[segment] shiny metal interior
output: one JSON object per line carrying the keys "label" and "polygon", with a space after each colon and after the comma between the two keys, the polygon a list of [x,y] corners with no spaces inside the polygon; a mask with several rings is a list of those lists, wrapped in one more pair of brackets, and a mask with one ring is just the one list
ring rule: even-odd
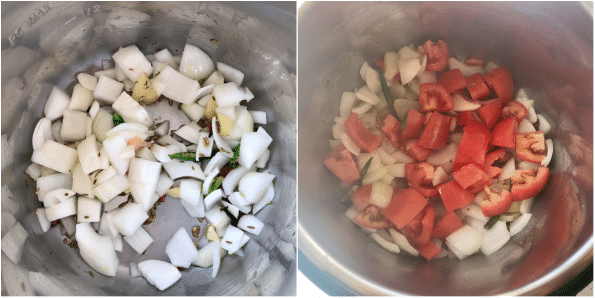
{"label": "shiny metal interior", "polygon": [[[295,2],[6,2],[2,2],[2,211],[13,213],[29,232],[21,262],[15,265],[2,253],[2,294],[15,295],[224,295],[295,295],[296,291],[296,102],[296,13]],[[90,268],[76,251],[63,244],[58,227],[42,235],[34,213],[39,204],[36,198],[34,184],[23,172],[29,164],[32,152],[31,137],[37,121],[43,117],[43,107],[53,84],[72,92],[77,73],[100,70],[104,59],[109,59],[118,47],[136,43],[146,55],[167,47],[173,55],[180,55],[186,42],[200,47],[214,60],[232,65],[245,73],[244,84],[256,95],[249,105],[251,109],[265,111],[269,122],[265,127],[274,139],[268,169],[277,177],[275,183],[276,195],[273,203],[257,216],[267,224],[260,236],[255,236],[244,249],[244,257],[230,256],[223,259],[217,279],[211,279],[211,269],[192,268],[182,271],[182,279],[164,292],[160,292],[143,278],[130,278],[129,263],[150,259],[166,260],[165,244],[176,229],[182,225],[188,230],[199,221],[189,218],[176,200],[168,200],[157,210],[157,220],[146,228],[155,240],[144,255],[138,255],[126,243],[120,257],[120,269],[115,278],[89,274]],[[138,12],[126,12],[123,17],[108,17],[112,10],[127,8]]]}
{"label": "shiny metal interior", "polygon": [[[299,61],[299,145],[298,150],[299,208],[298,230],[300,251],[329,278],[355,293],[369,295],[496,295],[547,294],[561,286],[593,262],[593,155],[592,151],[593,109],[593,30],[592,5],[570,2],[463,2],[380,2],[314,2],[303,5],[298,15]],[[349,205],[337,201],[343,191],[337,180],[322,164],[332,138],[331,127],[338,113],[341,94],[363,85],[358,71],[364,61],[374,61],[387,51],[394,51],[409,44],[420,45],[427,39],[447,41],[452,54],[460,60],[472,53],[510,69],[517,88],[525,87],[537,106],[537,110],[553,123],[555,149],[548,186],[536,199],[530,224],[524,231],[514,236],[504,248],[488,257],[478,254],[463,260],[445,258],[428,262],[401,254],[397,256],[381,248],[344,215]]]}

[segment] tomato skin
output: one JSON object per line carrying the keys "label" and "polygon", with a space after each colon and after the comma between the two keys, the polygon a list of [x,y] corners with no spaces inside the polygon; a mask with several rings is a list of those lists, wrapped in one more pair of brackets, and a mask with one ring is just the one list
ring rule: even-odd
{"label": "tomato skin", "polygon": [[409,140],[406,146],[407,150],[406,151],[407,155],[408,155],[417,161],[422,161],[424,160],[432,154],[433,150],[431,149],[426,148],[419,145],[419,139],[415,140]]}
{"label": "tomato skin", "polygon": [[465,78],[460,69],[453,69],[442,74],[439,79],[438,77],[437,83],[445,87],[447,91],[451,94],[457,91],[461,90],[466,87],[466,82]]}
{"label": "tomato skin", "polygon": [[500,121],[494,128],[492,132],[492,137],[490,141],[491,145],[509,148],[516,148],[516,143],[515,139],[518,129],[518,121],[514,118],[507,118]]}
{"label": "tomato skin", "polygon": [[344,125],[347,133],[356,144],[367,152],[369,153],[374,151],[381,145],[382,141],[382,136],[374,134],[365,128],[362,122],[357,113],[352,113],[346,120]]}
{"label": "tomato skin", "polygon": [[426,71],[440,71],[446,68],[448,64],[449,54],[448,46],[446,42],[440,39],[437,43],[433,43],[430,39],[423,44],[423,48],[424,52],[427,56]]}
{"label": "tomato skin", "polygon": [[485,155],[491,138],[491,133],[483,124],[476,122],[470,122],[465,128],[455,157],[454,168],[455,171],[466,164],[473,163],[481,167],[483,167],[485,159]]}
{"label": "tomato skin", "polygon": [[457,126],[465,126],[472,121],[478,122],[480,121],[474,113],[474,111],[464,111],[458,113],[456,122]]}
{"label": "tomato skin", "polygon": [[464,189],[454,180],[448,182],[437,186],[440,197],[447,212],[450,212],[467,205],[475,199],[475,195]]}
{"label": "tomato skin", "polygon": [[457,215],[453,212],[445,212],[436,218],[433,230],[432,231],[432,236],[436,237],[440,239],[444,239],[450,235],[453,232],[464,226],[462,222]]}
{"label": "tomato skin", "polygon": [[454,108],[454,103],[450,94],[446,88],[441,85],[437,83],[424,83],[420,85],[420,93],[419,97],[420,111],[423,112],[431,112],[436,111],[447,112]]}
{"label": "tomato skin", "polygon": [[401,130],[401,124],[396,118],[389,114],[383,119],[383,120],[381,129],[384,133],[386,137],[390,140],[393,145],[397,148],[399,147],[399,137]]}
{"label": "tomato skin", "polygon": [[387,228],[391,225],[382,214],[381,210],[377,206],[370,205],[360,212],[353,218],[353,222],[357,224],[362,227],[372,229],[382,229]]}
{"label": "tomato skin", "polygon": [[418,191],[412,188],[408,188],[404,189],[394,188],[392,198],[389,204],[382,212],[386,219],[396,226],[400,230],[416,217],[416,215],[422,211],[428,202]]}
{"label": "tomato skin", "polygon": [[348,184],[352,184],[353,183],[360,179],[360,174],[356,162],[355,162],[351,153],[345,146],[341,144],[334,149],[328,153],[323,163],[328,169],[332,172],[342,181]]}
{"label": "tomato skin", "polygon": [[383,73],[386,71],[384,60],[384,58],[379,58],[381,59],[378,59],[375,63],[376,66],[380,67]]}
{"label": "tomato skin", "polygon": [[458,182],[461,187],[467,190],[472,193],[476,193],[484,189],[484,186],[488,186],[492,184],[492,180],[481,168],[474,164],[469,164],[460,168],[452,173],[454,180]]}
{"label": "tomato skin", "polygon": [[407,117],[406,124],[405,128],[401,132],[401,141],[417,138],[425,121],[425,116],[421,113],[415,110],[411,109],[408,112]]}
{"label": "tomato skin", "polygon": [[480,73],[477,73],[466,77],[466,82],[465,86],[468,92],[473,100],[481,100],[487,97],[490,93],[489,89],[482,77]]}
{"label": "tomato skin", "polygon": [[479,108],[478,112],[483,122],[487,127],[490,131],[498,121],[501,114],[502,104],[500,100],[495,100],[490,103]]}
{"label": "tomato skin", "polygon": [[409,184],[425,197],[434,197],[438,196],[438,192],[436,188],[432,184],[435,169],[433,165],[427,162],[414,162],[405,164],[405,177]]}
{"label": "tomato skin", "polygon": [[414,246],[418,251],[420,255],[421,255],[428,261],[432,260],[435,257],[441,252],[441,250],[434,242],[430,241],[429,241],[422,245],[418,245]]}
{"label": "tomato skin", "polygon": [[527,161],[538,164],[540,164],[546,156],[546,147],[544,135],[542,132],[536,131],[538,132],[534,132],[519,134],[516,135],[516,156],[521,159]]}
{"label": "tomato skin", "polygon": [[443,115],[437,112],[433,112],[430,117],[428,122],[423,130],[419,140],[419,145],[426,148],[431,149],[441,149],[445,148],[448,143],[448,140],[450,132],[449,130],[453,117]]}
{"label": "tomato skin", "polygon": [[505,189],[499,194],[490,190],[490,188],[486,186],[485,191],[487,194],[487,199],[483,200],[481,204],[481,208],[483,213],[486,217],[490,217],[502,214],[506,212],[510,207],[512,203],[512,196],[510,192]]}
{"label": "tomato skin", "polygon": [[484,61],[482,59],[469,57],[463,62],[467,65],[472,66],[482,66],[484,65]]}
{"label": "tomato skin", "polygon": [[372,188],[372,184],[367,184],[359,187],[351,196],[354,208],[359,212],[360,212],[370,205],[371,196]]}
{"label": "tomato skin", "polygon": [[402,230],[404,234],[412,245],[422,245],[428,242],[432,233],[435,218],[434,213],[435,213],[433,205],[427,204]]}
{"label": "tomato skin", "polygon": [[517,170],[516,169],[511,179],[512,186],[511,190],[512,200],[515,201],[527,199],[535,196],[544,188],[547,183],[549,176],[549,167],[541,167],[537,170],[533,169]]}
{"label": "tomato skin", "polygon": [[509,118],[514,117],[516,118],[518,122],[520,122],[527,116],[528,112],[527,108],[522,104],[516,101],[511,101],[506,104],[502,110],[502,117],[505,118]]}
{"label": "tomato skin", "polygon": [[493,163],[499,159],[504,159],[505,155],[506,154],[505,149],[502,148],[497,150],[486,155],[485,159],[484,170],[486,173],[490,178],[494,178],[502,173],[502,168],[497,167],[493,166]]}
{"label": "tomato skin", "polygon": [[483,78],[486,84],[491,90],[495,92],[496,96],[502,100],[504,104],[508,103],[512,99],[514,95],[514,83],[512,79],[512,75],[508,69],[503,66],[500,66],[486,74]]}

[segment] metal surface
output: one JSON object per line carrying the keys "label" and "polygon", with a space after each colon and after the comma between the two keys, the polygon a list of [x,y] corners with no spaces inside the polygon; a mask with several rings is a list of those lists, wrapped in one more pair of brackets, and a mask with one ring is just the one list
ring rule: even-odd
{"label": "metal surface", "polygon": [[[29,232],[21,262],[17,266],[2,254],[2,294],[87,295],[295,295],[296,195],[296,87],[295,76],[296,68],[295,3],[287,2],[79,2],[2,2],[2,211],[13,213]],[[165,243],[181,225],[189,231],[199,221],[188,217],[176,199],[169,199],[157,208],[157,221],[145,227],[155,240],[144,255],[138,255],[125,243],[123,252],[119,253],[120,269],[115,277],[88,274],[90,267],[81,259],[79,253],[63,244],[57,227],[42,235],[34,213],[38,203],[33,181],[26,182],[25,168],[29,165],[32,151],[31,136],[36,123],[43,115],[43,108],[49,92],[54,84],[71,93],[77,73],[99,70],[103,59],[108,59],[119,47],[134,43],[147,55],[166,47],[174,55],[181,55],[186,42],[200,47],[214,60],[232,65],[245,73],[244,84],[256,95],[249,105],[251,109],[265,111],[269,122],[264,127],[274,140],[270,147],[269,171],[275,175],[276,196],[272,204],[257,215],[267,225],[260,236],[254,236],[244,249],[245,257],[229,256],[224,258],[217,279],[211,279],[211,269],[192,268],[182,271],[182,279],[164,292],[160,292],[143,278],[130,278],[129,263],[152,259],[168,260],[165,254]],[[120,9],[122,16],[109,17],[110,11]],[[121,11],[125,7],[135,11]]]}
{"label": "metal surface", "polygon": [[[561,286],[592,263],[593,247],[593,155],[592,151],[593,107],[593,32],[592,7],[570,2],[506,2],[490,3],[424,2],[406,3],[313,2],[302,5],[298,18],[300,68],[298,113],[299,117],[299,211],[298,228],[300,250],[330,280],[357,294],[376,295],[496,295],[547,294]],[[448,41],[452,56],[462,60],[471,52],[510,69],[517,88],[526,88],[531,99],[535,99],[536,109],[552,122],[555,148],[548,185],[536,199],[530,224],[525,230],[515,236],[499,251],[489,256],[477,254],[462,261],[446,258],[428,262],[402,254],[396,256],[377,245],[344,215],[348,205],[336,201],[342,192],[337,180],[321,163],[329,148],[333,119],[337,116],[341,94],[363,85],[358,71],[364,61],[374,61],[387,51],[394,51],[409,44],[420,45],[427,39]]]}

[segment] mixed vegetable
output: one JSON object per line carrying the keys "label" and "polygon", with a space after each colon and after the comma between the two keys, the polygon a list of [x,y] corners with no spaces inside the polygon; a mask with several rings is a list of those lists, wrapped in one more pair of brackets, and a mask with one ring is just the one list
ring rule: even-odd
{"label": "mixed vegetable", "polygon": [[[222,62],[214,63],[208,55],[194,45],[186,44],[182,56],[173,56],[166,48],[151,55],[145,55],[134,45],[119,49],[113,56],[113,66],[93,74],[79,73],[72,95],[57,87],[53,88],[44,109],[44,118],[39,121],[34,131],[32,163],[26,171],[37,183],[37,195],[43,206],[36,211],[43,232],[60,223],[66,237],[65,242],[74,243],[89,266],[101,274],[113,277],[120,270],[118,252],[122,252],[125,241],[139,254],[144,254],[154,240],[144,227],[155,220],[157,207],[169,197],[177,199],[191,218],[196,218],[196,225],[191,232],[182,227],[168,234],[166,253],[169,260],[145,260],[139,263],[130,263],[130,274],[144,277],[161,291],[167,289],[182,277],[178,267],[187,268],[191,266],[212,267],[212,279],[216,276],[223,257],[227,254],[243,255],[242,248],[253,236],[260,234],[265,224],[254,215],[274,199],[273,175],[265,170],[270,154],[268,147],[273,140],[261,125],[266,124],[266,112],[250,111],[240,103],[255,98],[249,89],[242,86],[244,73]],[[164,122],[167,114],[174,115]]]}
{"label": "mixed vegetable", "polygon": [[378,244],[390,251],[397,253],[402,249],[415,256],[422,255],[427,261],[449,255],[463,259],[480,250],[486,255],[492,254],[526,226],[531,217],[530,210],[534,199],[547,183],[554,142],[545,138],[551,127],[544,116],[536,114],[533,103],[522,88],[516,94],[512,75],[507,68],[475,57],[468,57],[462,62],[450,56],[447,42],[427,40],[421,47],[405,46],[397,52],[388,52],[372,65],[365,62],[359,72],[365,84],[354,92],[343,92],[340,105],[340,116],[335,118],[330,150],[323,164],[344,183],[351,185],[349,193],[353,204],[347,211],[347,216],[369,233]]}

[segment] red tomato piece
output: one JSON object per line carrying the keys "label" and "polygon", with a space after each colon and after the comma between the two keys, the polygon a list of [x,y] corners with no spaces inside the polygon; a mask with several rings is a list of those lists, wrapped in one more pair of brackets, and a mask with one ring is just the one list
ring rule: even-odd
{"label": "red tomato piece", "polygon": [[481,168],[474,164],[469,164],[460,168],[452,173],[454,180],[458,182],[461,187],[467,190],[472,193],[476,193],[484,189],[484,186],[492,185],[492,180]]}
{"label": "red tomato piece", "polygon": [[500,117],[502,106],[501,100],[495,100],[490,103],[479,108],[478,112],[483,122],[487,127],[490,131],[498,121]]}
{"label": "red tomato piece", "polygon": [[443,112],[447,112],[454,108],[454,104],[451,96],[447,89],[441,85],[437,83],[424,83],[420,85],[420,93],[419,97],[420,111],[425,112],[439,111]]}
{"label": "red tomato piece", "polygon": [[522,104],[516,101],[511,101],[506,104],[506,105],[502,110],[502,117],[505,118],[509,118],[514,117],[516,118],[518,122],[520,122],[527,116],[528,112],[527,108]]}
{"label": "red tomato piece", "polygon": [[433,150],[431,149],[426,148],[419,145],[419,139],[415,140],[409,140],[406,146],[406,153],[411,157],[417,161],[422,161],[432,154]]}
{"label": "red tomato piece", "polygon": [[465,128],[455,158],[454,167],[453,169],[455,170],[469,163],[473,163],[479,166],[483,167],[485,159],[485,156],[491,137],[490,131],[482,124],[477,122],[470,122]]}
{"label": "red tomato piece", "polygon": [[466,78],[466,83],[465,87],[473,100],[480,100],[486,98],[490,93],[489,89],[482,77],[480,73],[475,74],[471,75]]}
{"label": "red tomato piece", "polygon": [[510,207],[512,203],[512,198],[511,194],[507,189],[503,189],[501,193],[493,192],[489,187],[485,186],[485,191],[487,195],[486,199],[482,200],[481,207],[483,213],[486,217],[490,217],[502,214],[506,212]]}
{"label": "red tomato piece", "polygon": [[385,67],[384,58],[379,58],[381,59],[378,59],[375,63],[376,66],[380,67],[383,73],[386,71]]}
{"label": "red tomato piece", "polygon": [[427,200],[416,190],[412,188],[408,188],[404,189],[394,188],[390,204],[381,212],[385,218],[395,225],[399,230],[405,226],[422,211],[427,204]]}
{"label": "red tomato piece", "polygon": [[472,66],[482,66],[484,65],[484,61],[482,59],[469,57],[463,62],[467,65]]}
{"label": "red tomato piece", "polygon": [[432,231],[432,236],[436,237],[440,239],[444,239],[450,235],[453,232],[464,226],[457,215],[453,212],[445,212],[437,217],[435,221],[434,227]]}
{"label": "red tomato piece", "polygon": [[386,219],[383,215],[380,209],[376,206],[370,205],[360,212],[353,218],[353,222],[357,224],[362,227],[370,229],[382,229],[390,227],[391,225]]}
{"label": "red tomato piece", "polygon": [[493,166],[494,162],[505,159],[505,153],[506,155],[505,149],[502,148],[488,154],[485,158],[484,170],[486,173],[490,178],[494,178],[502,173],[503,169],[499,167]]}
{"label": "red tomato piece", "polygon": [[399,146],[399,137],[401,130],[401,123],[394,117],[390,114],[388,114],[383,120],[383,124],[381,128],[385,135],[391,142],[394,146],[398,148]]}
{"label": "red tomato piece", "polygon": [[432,260],[435,257],[441,252],[441,250],[433,241],[429,241],[424,244],[415,246],[421,256],[422,256],[428,261]]}
{"label": "red tomato piece", "polygon": [[382,142],[382,136],[374,134],[365,128],[362,122],[357,113],[352,113],[346,120],[344,124],[347,133],[356,144],[367,152],[372,152],[378,148]]}
{"label": "red tomato piece", "polygon": [[504,104],[508,103],[512,99],[514,95],[514,83],[512,79],[512,75],[508,69],[503,66],[500,66],[486,74],[483,78],[485,82],[490,89],[495,92],[496,96],[502,100]]}
{"label": "red tomato piece", "polygon": [[462,89],[466,87],[466,82],[465,78],[460,69],[453,69],[446,72],[440,76],[437,81],[440,85],[444,86],[448,91],[451,94]]}
{"label": "red tomato piece", "polygon": [[430,40],[429,40],[424,43],[423,48],[424,52],[427,56],[426,71],[440,71],[446,68],[448,64],[449,54],[448,46],[446,42],[440,39],[436,44]]}
{"label": "red tomato piece", "polygon": [[521,159],[527,161],[538,164],[540,164],[546,156],[546,147],[544,135],[542,132],[529,132],[531,133],[516,134],[516,156]]}
{"label": "red tomato piece", "polygon": [[441,149],[445,148],[448,142],[450,131],[449,131],[452,120],[452,117],[443,115],[438,112],[433,112],[430,117],[428,122],[423,130],[419,140],[419,145],[426,148],[431,149]]}
{"label": "red tomato piece", "polygon": [[328,169],[332,172],[342,181],[346,183],[351,184],[355,182],[360,178],[360,174],[356,162],[355,162],[351,153],[344,145],[340,145],[328,153],[323,163]]}
{"label": "red tomato piece", "polygon": [[437,187],[440,197],[447,212],[450,212],[467,205],[475,198],[475,195],[464,189],[454,180],[445,183],[438,186]]}
{"label": "red tomato piece", "polygon": [[535,196],[544,188],[547,183],[549,175],[549,167],[541,167],[537,170],[533,169],[516,170],[511,178],[512,188],[511,187],[512,200],[515,201],[527,199]]}
{"label": "red tomato piece", "polygon": [[425,121],[425,116],[421,113],[415,110],[410,109],[407,115],[406,124],[405,128],[401,131],[401,141],[409,140],[410,139],[417,138]]}
{"label": "red tomato piece", "polygon": [[480,120],[473,111],[462,111],[464,112],[459,112],[457,115],[457,123],[456,121],[457,126],[465,126],[472,121],[479,122],[480,122]]}
{"label": "red tomato piece", "polygon": [[500,121],[494,128],[492,132],[492,137],[490,141],[491,145],[509,148],[516,148],[516,143],[515,139],[518,129],[518,121],[514,118],[507,118]]}
{"label": "red tomato piece", "polygon": [[434,197],[438,196],[438,191],[433,185],[433,178],[435,169],[433,165],[427,162],[413,162],[405,164],[405,176],[410,186],[414,188],[425,197]]}
{"label": "red tomato piece", "polygon": [[411,244],[416,245],[422,245],[430,241],[430,236],[431,236],[435,218],[434,213],[434,208],[432,204],[427,204],[402,230],[403,233],[407,238]]}
{"label": "red tomato piece", "polygon": [[372,188],[372,184],[367,184],[359,187],[351,196],[352,201],[355,209],[359,212],[360,212],[370,205],[371,194]]}

